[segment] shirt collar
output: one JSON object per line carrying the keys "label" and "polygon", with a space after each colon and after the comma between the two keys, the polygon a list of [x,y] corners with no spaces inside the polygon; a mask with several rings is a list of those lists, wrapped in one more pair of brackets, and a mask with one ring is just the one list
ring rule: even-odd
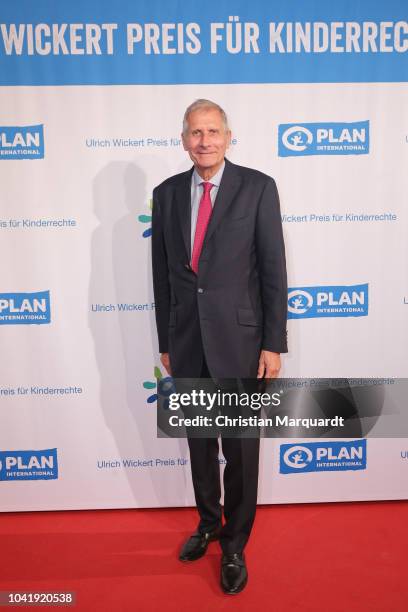
{"label": "shirt collar", "polygon": [[[218,188],[220,185],[222,177],[225,167],[225,159],[222,165],[218,171],[208,182],[209,182],[214,185]],[[201,183],[204,182],[202,178],[199,174],[195,168],[192,176],[193,186],[196,187]]]}

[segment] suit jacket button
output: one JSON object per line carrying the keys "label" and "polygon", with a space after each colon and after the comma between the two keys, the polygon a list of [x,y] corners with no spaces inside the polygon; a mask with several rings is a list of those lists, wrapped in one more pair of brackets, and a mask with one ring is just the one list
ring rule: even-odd
{"label": "suit jacket button", "polygon": [[203,288],[198,288],[197,292],[201,294],[205,292],[204,291]]}

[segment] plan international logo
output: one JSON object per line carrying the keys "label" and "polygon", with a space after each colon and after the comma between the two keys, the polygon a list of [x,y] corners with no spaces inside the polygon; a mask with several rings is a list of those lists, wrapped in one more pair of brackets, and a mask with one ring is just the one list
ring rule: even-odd
{"label": "plan international logo", "polygon": [[369,153],[369,121],[349,123],[314,123],[280,124],[278,130],[278,155],[282,157],[293,156],[318,155],[360,155]]}
{"label": "plan international logo", "polygon": [[44,291],[32,293],[0,293],[0,325],[13,324],[47,324],[51,321],[50,298],[50,291]]}
{"label": "plan international logo", "polygon": [[0,160],[11,159],[11,160],[30,159],[40,159],[44,158],[44,145],[43,124],[30,126],[0,126]]}
{"label": "plan international logo", "polygon": [[58,478],[58,472],[57,449],[36,450],[0,451],[0,481],[23,480],[46,480]]}
{"label": "plan international logo", "polygon": [[290,288],[288,291],[288,319],[306,318],[329,317],[347,317],[368,316],[368,283],[364,284],[351,286],[328,286],[306,287]]}
{"label": "plan international logo", "polygon": [[367,458],[366,439],[361,440],[328,442],[319,442],[296,444],[282,444],[280,447],[280,474],[286,474],[326,471],[361,470],[366,469]]}

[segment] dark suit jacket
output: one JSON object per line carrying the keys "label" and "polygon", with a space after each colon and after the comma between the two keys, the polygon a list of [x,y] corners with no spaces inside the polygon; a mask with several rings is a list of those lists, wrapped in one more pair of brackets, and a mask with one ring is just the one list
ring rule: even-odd
{"label": "dark suit jacket", "polygon": [[193,169],[171,177],[153,190],[152,249],[153,280],[157,326],[160,352],[169,352],[173,377],[200,377],[204,352],[210,374],[216,378],[241,377],[256,377],[259,357],[261,349],[282,353],[287,351],[286,331],[287,311],[287,289],[285,255],[278,193],[273,179],[258,171],[233,164],[227,160],[203,245],[197,275],[190,269],[191,251],[191,180]]}

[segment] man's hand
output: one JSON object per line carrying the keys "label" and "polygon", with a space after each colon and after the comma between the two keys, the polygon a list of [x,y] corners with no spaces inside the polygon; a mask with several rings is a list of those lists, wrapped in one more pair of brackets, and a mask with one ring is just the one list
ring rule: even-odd
{"label": "man's hand", "polygon": [[171,376],[172,375],[171,370],[169,355],[169,353],[162,353],[160,359],[162,364],[166,370],[169,376]]}
{"label": "man's hand", "polygon": [[278,377],[281,366],[280,354],[266,350],[262,350],[260,355],[258,369],[257,378],[276,378]]}

